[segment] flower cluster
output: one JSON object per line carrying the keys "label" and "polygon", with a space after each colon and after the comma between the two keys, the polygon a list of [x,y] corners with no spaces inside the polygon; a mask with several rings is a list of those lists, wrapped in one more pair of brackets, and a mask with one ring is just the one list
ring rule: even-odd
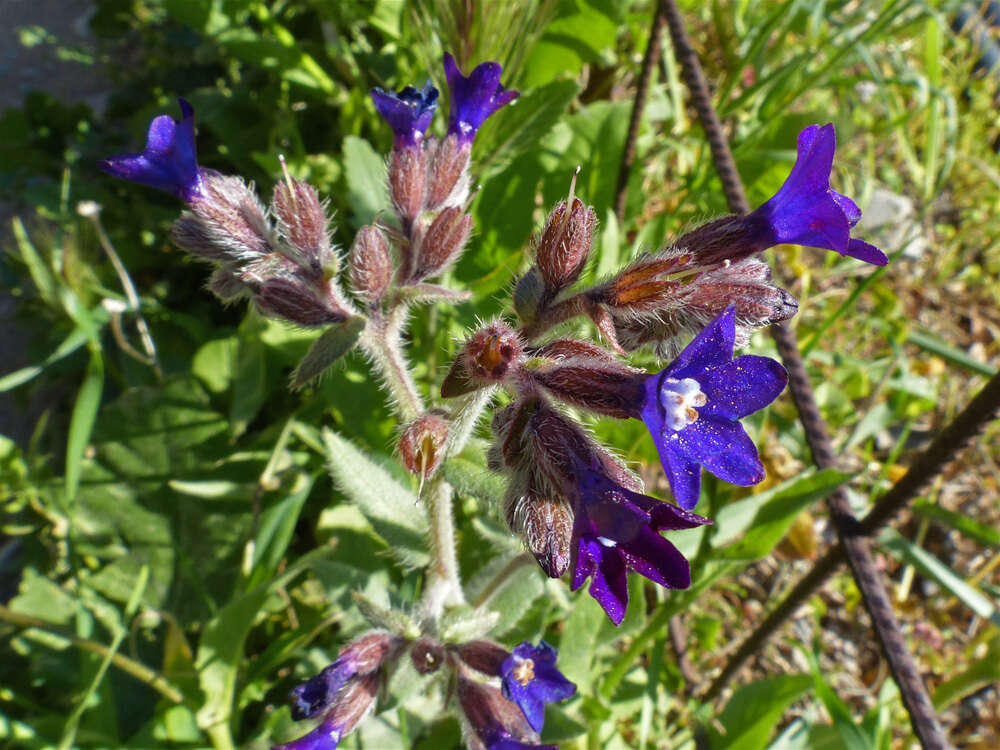
{"label": "flower cluster", "polygon": [[[442,463],[460,447],[492,394],[502,387],[510,399],[493,413],[488,465],[507,478],[502,514],[549,578],[570,574],[573,591],[589,582],[588,591],[616,626],[626,617],[629,571],[669,589],[691,586],[690,564],[665,535],[712,523],[696,513],[703,468],[722,480],[745,487],[763,481],[764,467],[740,420],[770,404],[783,390],[788,376],[778,361],[737,351],[759,327],[794,316],[799,305],[791,294],[775,284],[760,251],[788,242],[827,249],[879,266],[888,262],[882,251],[850,234],[862,215],[855,203],[829,185],[836,142],[832,125],[808,127],[799,135],[797,160],[781,190],[751,214],[711,220],[655,252],[645,253],[607,279],[581,284],[592,253],[597,213],[575,194],[575,174],[566,200],[557,203],[528,250],[533,263],[515,281],[511,302],[516,320],[493,319],[470,333],[441,383],[440,396],[462,405],[452,411],[426,407],[402,351],[408,311],[418,302],[462,302],[468,294],[429,282],[458,260],[472,232],[469,165],[472,145],[483,122],[520,95],[500,85],[501,66],[487,61],[465,76],[448,53],[443,60],[451,104],[444,136],[429,135],[440,94],[431,82],[395,91],[372,89],[372,102],[394,134],[387,172],[392,211],[356,232],[342,275],[340,258],[331,241],[326,208],[314,188],[285,172],[266,209],[246,182],[197,165],[193,108],[182,98],[180,122],[165,115],[153,119],[143,153],[120,155],[100,164],[111,175],[169,192],[187,205],[171,232],[177,244],[214,267],[209,288],[225,302],[247,296],[262,313],[302,327],[324,329],[294,375],[297,386],[314,378],[358,344],[391,394],[401,423],[397,447],[401,462],[421,483],[432,482],[426,513],[435,530],[435,557],[419,604],[411,614],[361,607],[375,629],[350,642],[327,668],[292,691],[292,719],[320,721],[306,735],[277,747],[283,750],[333,750],[377,704],[389,678],[407,656],[415,671],[437,685],[458,716],[467,745],[475,750],[541,748],[546,704],[573,698],[577,688],[556,669],[557,650],[544,641],[507,648],[483,638],[496,622],[495,612],[466,606],[452,550],[443,549],[452,535],[449,487],[439,476]],[[672,493],[672,502],[649,496],[638,477],[564,407],[615,419],[641,419],[651,435]],[[645,346],[667,361],[657,374],[637,369],[621,357]],[[598,342],[558,335],[557,327],[577,317],[593,322]],[[465,625],[445,628],[446,615]]]}

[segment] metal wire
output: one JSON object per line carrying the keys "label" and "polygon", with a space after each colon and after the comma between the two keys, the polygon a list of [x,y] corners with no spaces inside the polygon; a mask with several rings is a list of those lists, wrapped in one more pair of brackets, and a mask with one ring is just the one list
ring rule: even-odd
{"label": "metal wire", "polygon": [[[863,535],[861,526],[851,512],[846,494],[842,489],[831,494],[828,502],[832,519],[893,675],[899,687],[915,733],[925,748],[936,750],[950,747],[939,724],[922,679],[906,645],[881,578],[871,556],[868,539]],[[747,213],[750,209],[732,153],[715,109],[698,56],[692,45],[675,0],[662,0],[675,53],[691,96],[691,101],[705,132],[730,209],[736,213]],[[836,460],[823,419],[817,408],[810,383],[792,331],[783,325],[774,325],[771,330],[784,364],[789,373],[789,385],[816,464],[822,468],[835,466]],[[900,499],[900,506],[913,497],[912,492]],[[795,610],[782,608],[782,619]]]}

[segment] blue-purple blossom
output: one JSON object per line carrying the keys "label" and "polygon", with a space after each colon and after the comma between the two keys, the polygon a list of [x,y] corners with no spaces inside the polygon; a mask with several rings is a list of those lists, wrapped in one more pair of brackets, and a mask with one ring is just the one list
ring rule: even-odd
{"label": "blue-purple blossom", "polygon": [[787,383],[787,374],[779,362],[766,357],[745,355],[733,359],[735,335],[735,310],[730,306],[703,329],[667,368],[645,380],[646,397],[640,413],[654,440],[675,499],[684,508],[693,509],[699,499],[701,466],[722,480],[741,486],[753,485],[763,480],[765,473],[755,446],[739,423],[740,419],[765,407],[781,393]]}
{"label": "blue-purple blossom", "polygon": [[395,149],[417,148],[423,139],[437,106],[439,93],[429,80],[421,90],[410,85],[395,93],[376,87],[370,92],[377,110],[390,126],[395,135],[394,145]]}
{"label": "blue-purple blossom", "polygon": [[485,62],[476,67],[467,78],[463,75],[451,54],[445,53],[443,61],[451,98],[448,135],[454,134],[462,143],[471,143],[477,131],[489,116],[521,95],[518,91],[505,89],[500,83],[502,68],[498,62]]}
{"label": "blue-purple blossom", "polygon": [[327,717],[322,723],[309,733],[293,741],[272,747],[272,750],[335,750],[343,737],[343,729],[333,717]]}
{"label": "blue-purple blossom", "polygon": [[850,237],[850,231],[860,220],[862,212],[850,198],[833,190],[829,184],[836,144],[835,126],[831,123],[823,126],[812,125],[804,129],[798,136],[797,160],[785,182],[775,195],[747,217],[754,227],[758,242],[765,248],[778,244],[789,243],[828,249],[876,265],[887,265],[888,257],[872,244]]}
{"label": "blue-purple blossom", "polygon": [[521,742],[509,736],[506,732],[500,731],[491,740],[486,743],[487,750],[558,750],[557,746],[553,744],[547,744],[541,745],[528,742]]}
{"label": "blue-purple blossom", "polygon": [[193,107],[181,97],[178,101],[183,116],[179,122],[168,115],[158,116],[151,122],[144,151],[139,154],[123,154],[99,162],[100,168],[112,176],[166,191],[189,203],[201,196],[201,176],[196,157]]}
{"label": "blue-purple blossom", "polygon": [[689,511],[623,487],[598,470],[578,464],[576,473],[578,484],[573,536],[573,568],[572,591],[580,588],[589,576],[593,578],[588,590],[615,625],[620,624],[625,615],[628,602],[627,570],[632,570],[667,588],[684,589],[691,584],[689,563],[675,546],[657,532],[692,528],[712,522]]}
{"label": "blue-purple blossom", "polygon": [[339,658],[319,673],[307,681],[295,687],[290,693],[293,700],[292,711],[292,718],[297,721],[317,716],[330,705],[344,684],[356,674],[356,666],[351,659]]}
{"label": "blue-purple blossom", "polygon": [[536,732],[540,732],[544,723],[545,704],[568,699],[576,693],[576,686],[562,675],[555,665],[558,651],[543,640],[537,647],[526,641],[519,644],[501,666],[502,690],[504,697],[518,705],[530,725]]}

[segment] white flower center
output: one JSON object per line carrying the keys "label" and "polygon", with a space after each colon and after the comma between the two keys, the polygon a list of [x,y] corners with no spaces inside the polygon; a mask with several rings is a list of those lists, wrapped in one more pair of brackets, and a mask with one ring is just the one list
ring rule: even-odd
{"label": "white flower center", "polygon": [[665,378],[660,389],[660,401],[665,410],[664,429],[678,432],[697,420],[699,416],[696,407],[704,406],[707,402],[707,396],[701,391],[699,382],[691,378],[686,378],[679,380],[672,378]]}
{"label": "white flower center", "polygon": [[598,536],[597,539],[603,546],[611,548],[616,546],[616,542],[613,540],[602,536]]}

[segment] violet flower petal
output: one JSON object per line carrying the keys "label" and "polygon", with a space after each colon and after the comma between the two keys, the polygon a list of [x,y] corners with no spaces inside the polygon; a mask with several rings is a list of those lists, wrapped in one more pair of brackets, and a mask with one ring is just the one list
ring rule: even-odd
{"label": "violet flower petal", "polygon": [[621,552],[629,568],[652,581],[669,588],[680,589],[688,588],[691,583],[690,566],[687,560],[673,544],[649,528],[645,528],[635,539],[620,545]]}
{"label": "violet flower petal", "polygon": [[196,156],[194,125],[194,110],[188,102],[182,98],[178,100],[183,117],[179,122],[167,115],[157,116],[151,123],[148,131],[146,147],[142,153],[118,155],[99,162],[99,167],[112,176],[168,192],[189,203],[201,195],[201,178]]}
{"label": "violet flower petal", "polygon": [[519,92],[505,89],[500,83],[502,68],[497,62],[485,62],[476,67],[467,77],[462,74],[453,56],[449,53],[445,53],[443,63],[451,97],[448,134],[456,135],[460,141],[470,144],[478,130],[488,117],[521,95]]}
{"label": "violet flower petal", "polygon": [[707,396],[707,403],[699,409],[700,414],[710,414],[733,420],[741,419],[767,406],[783,391],[788,379],[787,373],[782,365],[775,360],[768,357],[752,355],[743,355],[721,366],[707,370],[698,379],[702,392]]}
{"label": "violet flower petal", "polygon": [[272,750],[334,750],[338,747],[343,735],[340,727],[336,726],[332,720],[328,719],[319,725],[315,729],[298,739],[280,745],[272,746]]}
{"label": "violet flower petal", "polygon": [[519,706],[527,721],[536,732],[540,732],[544,723],[545,704],[566,699],[575,694],[576,686],[564,677],[555,666],[557,650],[542,640],[537,647],[528,642],[519,644],[501,666],[502,690],[504,696]]}
{"label": "violet flower petal", "polygon": [[706,415],[678,433],[677,447],[689,460],[696,461],[718,478],[739,486],[750,486],[764,480],[765,470],[758,456],[756,447],[739,423],[710,415]]}
{"label": "violet flower petal", "polygon": [[396,149],[419,147],[430,124],[438,102],[439,91],[428,81],[421,90],[409,85],[396,93],[376,87],[370,93],[377,110],[390,126],[395,136],[394,145]]}

